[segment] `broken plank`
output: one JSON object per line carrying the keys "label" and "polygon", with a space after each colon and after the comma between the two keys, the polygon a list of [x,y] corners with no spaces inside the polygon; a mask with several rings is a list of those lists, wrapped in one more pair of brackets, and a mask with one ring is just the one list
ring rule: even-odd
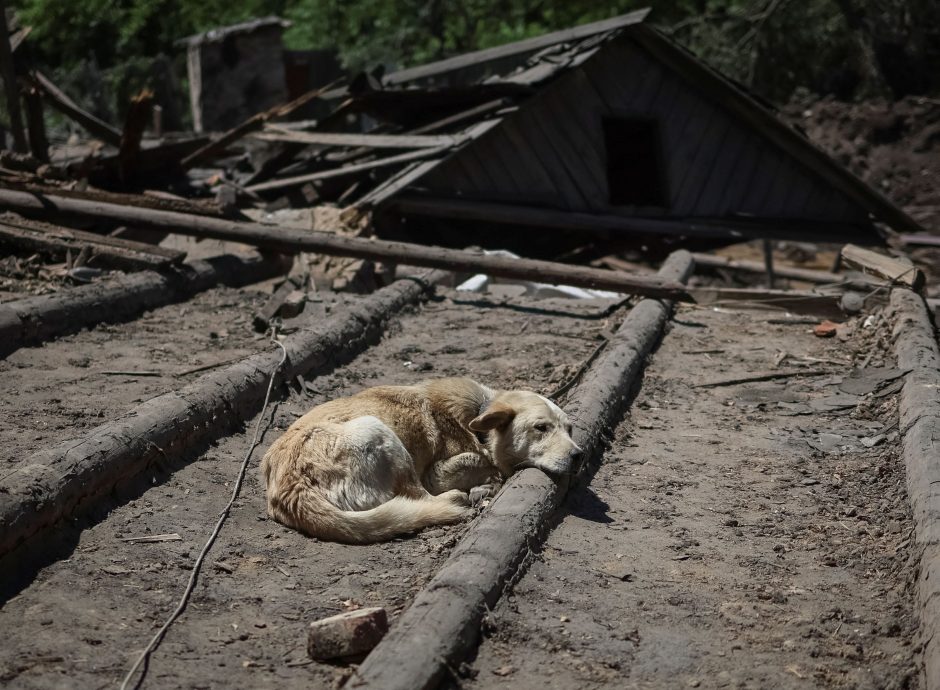
{"label": "broken plank", "polygon": [[0,207],[53,217],[62,215],[112,221],[186,235],[243,242],[274,251],[289,253],[307,251],[462,272],[485,273],[494,276],[617,291],[630,294],[690,301],[691,297],[683,285],[657,277],[635,276],[620,272],[548,261],[486,255],[481,251],[461,250],[358,237],[301,228],[235,221],[83,201],[52,196],[40,196],[0,188]]}
{"label": "broken plank", "polygon": [[134,175],[136,164],[138,158],[145,129],[149,121],[154,99],[154,93],[149,89],[144,89],[131,99],[125,120],[120,144],[119,157],[119,173],[122,180],[127,181]]}
{"label": "broken plank", "polygon": [[0,244],[47,253],[57,257],[63,257],[69,252],[78,253],[89,247],[93,253],[91,263],[101,266],[134,270],[162,268],[181,263],[186,256],[185,252],[167,249],[154,245],[62,227],[18,217],[11,214],[3,214],[0,218]]}
{"label": "broken plank", "polygon": [[445,147],[427,148],[365,162],[288,178],[277,179],[245,187],[247,191],[256,193],[262,191],[288,188],[319,180],[346,176],[379,168],[434,156],[449,150],[450,146]]}
{"label": "broken plank", "polygon": [[83,127],[94,136],[99,138],[106,143],[119,148],[121,144],[121,131],[81,108],[41,72],[36,71],[31,74],[32,79],[39,89],[46,100],[51,106]]}
{"label": "broken plank", "polygon": [[373,134],[291,131],[268,125],[263,132],[252,135],[256,139],[267,141],[280,141],[290,143],[331,146],[344,146],[374,148],[432,148],[454,146],[459,142],[458,137],[450,135]]}
{"label": "broken plank", "polygon": [[[826,271],[787,266],[774,264],[774,275],[784,278],[820,284],[839,284],[849,281],[847,276]],[[764,263],[753,261],[732,259],[725,257],[702,253],[692,253],[697,267],[721,268],[750,273],[761,274],[766,273],[766,267]]]}
{"label": "broken plank", "polygon": [[850,244],[843,246],[841,254],[842,260],[848,265],[889,281],[893,284],[908,287],[916,291],[920,291],[926,282],[924,273],[912,264],[866,249]]}
{"label": "broken plank", "polygon": [[[842,305],[842,296],[792,290],[773,290],[765,289],[696,287],[688,290],[698,305],[713,305],[730,304],[741,305],[748,304],[758,308],[770,308],[805,315],[809,314],[826,318],[842,319],[845,315]],[[885,301],[876,295],[870,295],[865,298],[865,306]]]}
{"label": "broken plank", "polygon": [[820,376],[832,374],[832,370],[816,370],[803,369],[801,370],[790,370],[772,371],[759,374],[723,379],[694,385],[693,388],[709,388],[729,386],[745,383],[762,382],[786,378],[802,376]]}

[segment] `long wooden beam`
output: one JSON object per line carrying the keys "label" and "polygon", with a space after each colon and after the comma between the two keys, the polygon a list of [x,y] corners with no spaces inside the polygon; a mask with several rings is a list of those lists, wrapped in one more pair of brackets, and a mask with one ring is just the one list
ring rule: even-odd
{"label": "long wooden beam", "polygon": [[[849,281],[849,276],[825,271],[786,266],[774,265],[774,271],[777,276],[790,279],[819,284],[839,284]],[[761,262],[735,259],[703,253],[693,253],[696,267],[723,268],[750,273],[762,274],[766,272],[766,266]]]}
{"label": "long wooden beam", "polygon": [[481,252],[427,246],[369,238],[353,237],[313,230],[235,221],[53,196],[38,195],[12,190],[0,190],[0,207],[45,219],[67,216],[113,221],[137,227],[156,229],[172,233],[247,243],[270,250],[289,253],[306,251],[463,272],[485,273],[494,276],[609,290],[652,297],[692,301],[682,283],[656,277],[636,276],[626,273],[540,260],[506,258],[486,255]]}
{"label": "long wooden beam", "polygon": [[116,128],[84,110],[73,101],[42,73],[37,71],[32,73],[32,78],[49,104],[58,111],[76,122],[94,136],[99,138],[106,143],[119,148],[121,144],[121,132]]}

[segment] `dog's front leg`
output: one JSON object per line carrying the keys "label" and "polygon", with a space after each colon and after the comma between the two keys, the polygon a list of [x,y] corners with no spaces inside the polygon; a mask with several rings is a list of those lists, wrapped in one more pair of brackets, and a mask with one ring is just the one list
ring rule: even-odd
{"label": "dog's front leg", "polygon": [[467,491],[476,486],[491,483],[497,483],[501,481],[499,473],[495,466],[483,455],[471,452],[466,452],[440,461],[431,466],[425,474],[424,482],[429,492],[436,495],[454,489]]}

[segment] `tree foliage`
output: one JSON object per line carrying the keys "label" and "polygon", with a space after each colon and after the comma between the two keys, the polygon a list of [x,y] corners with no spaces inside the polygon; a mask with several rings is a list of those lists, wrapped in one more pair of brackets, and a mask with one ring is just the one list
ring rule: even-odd
{"label": "tree foliage", "polygon": [[286,37],[289,48],[336,48],[346,66],[353,70],[377,66],[402,67],[600,19],[651,5],[651,21],[725,73],[745,83],[771,100],[786,100],[797,86],[846,98],[876,94],[922,93],[940,88],[940,2],[930,0],[19,0],[14,3],[23,22],[34,28],[31,40],[40,63],[60,75],[91,68],[103,70],[114,82],[135,84],[146,78],[142,63],[159,54],[176,57],[178,71],[182,71],[180,39],[203,30],[275,13],[293,21]]}

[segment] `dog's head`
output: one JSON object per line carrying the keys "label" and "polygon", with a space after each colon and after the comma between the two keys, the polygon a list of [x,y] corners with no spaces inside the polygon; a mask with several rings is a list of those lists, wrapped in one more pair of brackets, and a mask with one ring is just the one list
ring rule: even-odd
{"label": "dog's head", "polygon": [[565,474],[571,472],[582,452],[571,437],[571,425],[566,414],[557,405],[541,395],[525,391],[506,391],[498,394],[480,414],[468,424],[472,431],[488,433],[494,462],[506,477],[525,467],[536,467],[551,475]]}

